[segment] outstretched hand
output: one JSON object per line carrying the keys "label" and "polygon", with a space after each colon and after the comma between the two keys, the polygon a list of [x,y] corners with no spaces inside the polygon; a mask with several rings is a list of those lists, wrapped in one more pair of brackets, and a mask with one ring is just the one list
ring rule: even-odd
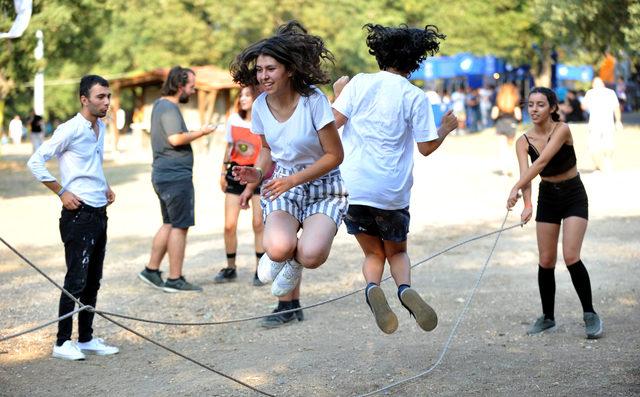
{"label": "outstretched hand", "polygon": [[242,184],[253,183],[260,182],[261,174],[259,170],[254,167],[246,166],[234,166],[232,169],[232,175],[234,179]]}

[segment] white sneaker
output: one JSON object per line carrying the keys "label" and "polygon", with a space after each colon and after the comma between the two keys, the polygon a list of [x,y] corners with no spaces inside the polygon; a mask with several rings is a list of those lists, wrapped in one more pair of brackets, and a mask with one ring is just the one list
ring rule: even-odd
{"label": "white sneaker", "polygon": [[91,341],[83,343],[79,342],[77,344],[82,353],[89,354],[94,354],[102,356],[115,354],[119,352],[119,349],[116,347],[107,345],[102,338],[93,338]]}
{"label": "white sneaker", "polygon": [[271,291],[274,296],[283,296],[289,293],[296,287],[300,280],[303,266],[293,259],[289,259],[285,264],[282,270],[277,275],[272,285]]}
{"label": "white sneaker", "polygon": [[61,346],[54,345],[53,350],[52,357],[57,358],[68,360],[84,360],[86,357],[74,341],[68,340]]}
{"label": "white sneaker", "polygon": [[284,267],[286,262],[276,262],[270,259],[266,253],[260,258],[257,271],[259,280],[264,283],[272,282]]}

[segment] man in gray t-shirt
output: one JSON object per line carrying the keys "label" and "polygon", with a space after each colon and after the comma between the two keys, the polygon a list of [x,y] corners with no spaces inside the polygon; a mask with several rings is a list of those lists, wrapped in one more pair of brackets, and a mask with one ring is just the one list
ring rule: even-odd
{"label": "man in gray t-shirt", "polygon": [[[199,131],[188,131],[177,103],[187,103],[190,97],[195,91],[195,73],[190,69],[177,66],[172,68],[162,88],[162,97],[154,102],[151,119],[151,139],[153,155],[152,174],[152,184],[160,202],[163,223],[154,238],[149,263],[139,275],[140,279],[153,287],[169,292],[202,291],[201,287],[190,283],[183,277],[182,273],[188,228],[195,224],[194,209],[194,190],[192,180],[193,154],[190,142],[213,132],[214,128],[210,125],[202,127]],[[159,268],[166,252],[169,259],[169,277],[163,282]]]}
{"label": "man in gray t-shirt", "polygon": [[190,143],[178,146],[173,146],[168,139],[170,136],[188,131],[179,108],[176,104],[169,100],[164,98],[160,98],[154,102],[151,118],[151,143],[153,154],[153,161],[152,182],[159,183],[175,181],[187,179],[191,180],[192,176],[193,160],[193,153]]}

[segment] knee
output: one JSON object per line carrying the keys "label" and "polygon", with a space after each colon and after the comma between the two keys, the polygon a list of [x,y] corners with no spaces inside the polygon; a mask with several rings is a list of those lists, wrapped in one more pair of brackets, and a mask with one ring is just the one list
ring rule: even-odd
{"label": "knee", "polygon": [[295,250],[295,244],[288,244],[285,242],[279,242],[277,243],[265,244],[265,251],[270,259],[277,262],[282,262],[293,257],[293,254]]}
{"label": "knee", "polygon": [[235,234],[237,229],[237,225],[234,221],[234,223],[228,222],[230,223],[225,223],[224,230],[225,235],[231,235]]}
{"label": "knee", "polygon": [[314,269],[320,266],[325,263],[328,256],[321,253],[305,253],[298,251],[296,258],[305,268]]}
{"label": "knee", "polygon": [[253,228],[254,234],[261,233],[264,231],[264,224],[261,219],[256,220],[254,219],[252,224]]}
{"label": "knee", "polygon": [[580,256],[572,253],[570,254],[564,254],[564,261],[567,266],[577,263],[579,260],[580,262]]}
{"label": "knee", "polygon": [[541,267],[546,268],[554,268],[556,263],[556,259],[557,259],[555,255],[540,255],[539,259],[539,263]]}

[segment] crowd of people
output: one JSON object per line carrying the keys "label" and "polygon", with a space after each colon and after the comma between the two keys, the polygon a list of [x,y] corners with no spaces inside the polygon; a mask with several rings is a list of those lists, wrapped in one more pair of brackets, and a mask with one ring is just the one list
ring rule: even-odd
{"label": "crowd of people", "polygon": [[[225,196],[224,246],[227,265],[212,277],[215,284],[236,281],[237,221],[241,209],[252,210],[256,267],[251,281],[256,287],[269,283],[277,304],[272,313],[261,321],[263,327],[272,328],[304,318],[300,303],[302,274],[322,266],[327,261],[334,238],[343,221],[363,251],[364,300],[382,333],[395,333],[399,323],[380,285],[386,262],[395,282],[399,301],[423,331],[432,331],[438,324],[438,314],[411,283],[411,262],[407,253],[414,146],[423,157],[437,151],[450,133],[461,128],[475,129],[493,124],[511,147],[522,118],[520,93],[514,84],[467,90],[460,86],[449,98],[453,108],[435,120],[431,98],[407,79],[426,57],[437,53],[444,36],[434,25],[419,28],[366,25],[366,43],[380,71],[340,77],[333,85],[333,103],[316,85],[331,83],[323,64],[336,61],[321,38],[310,34],[299,22],[292,21],[280,26],[274,35],[252,44],[239,53],[229,68],[233,79],[242,87],[225,129],[226,145],[220,170],[220,188]],[[588,219],[587,195],[578,175],[570,127],[562,121],[561,111],[571,114],[580,99],[572,98],[560,103],[552,90],[536,87],[523,102],[534,124],[515,143],[520,177],[508,196],[507,207],[511,208],[523,197],[522,223],[532,218],[531,179],[541,177],[536,219],[539,257],[538,279],[543,314],[528,332],[537,334],[555,326],[553,306],[555,288],[554,271],[559,230],[563,228],[563,255],[583,308],[587,338],[602,336],[602,321],[593,308],[589,275],[579,255]],[[61,199],[60,231],[67,267],[64,286],[72,295],[86,305],[96,306],[107,241],[107,208],[116,198],[102,171],[105,129],[102,119],[109,108],[111,93],[107,79],[90,74],[80,80],[80,113],[57,128],[51,139],[40,145],[28,162],[34,176]],[[188,130],[178,105],[186,103],[195,91],[195,73],[190,68],[172,67],[152,108],[151,123],[152,174],[150,182],[159,200],[161,224],[151,242],[149,261],[137,277],[153,288],[170,293],[202,291],[202,287],[187,280],[183,273],[188,231],[195,225],[192,142],[216,132],[216,125],[205,125],[194,131]],[[120,350],[93,336],[93,312],[83,310],[78,316],[78,341],[71,341],[72,317],[60,321],[52,356],[71,360],[85,359],[85,354],[109,355]],[[593,116],[605,106],[614,113],[611,96],[595,82],[593,90],[586,93],[582,104]],[[63,294],[58,305],[61,316],[73,311],[75,302]],[[44,164],[55,156],[60,164],[60,181],[51,175]],[[164,256],[170,264],[165,278],[160,270]],[[591,127],[593,131],[611,127],[595,120]]]}

